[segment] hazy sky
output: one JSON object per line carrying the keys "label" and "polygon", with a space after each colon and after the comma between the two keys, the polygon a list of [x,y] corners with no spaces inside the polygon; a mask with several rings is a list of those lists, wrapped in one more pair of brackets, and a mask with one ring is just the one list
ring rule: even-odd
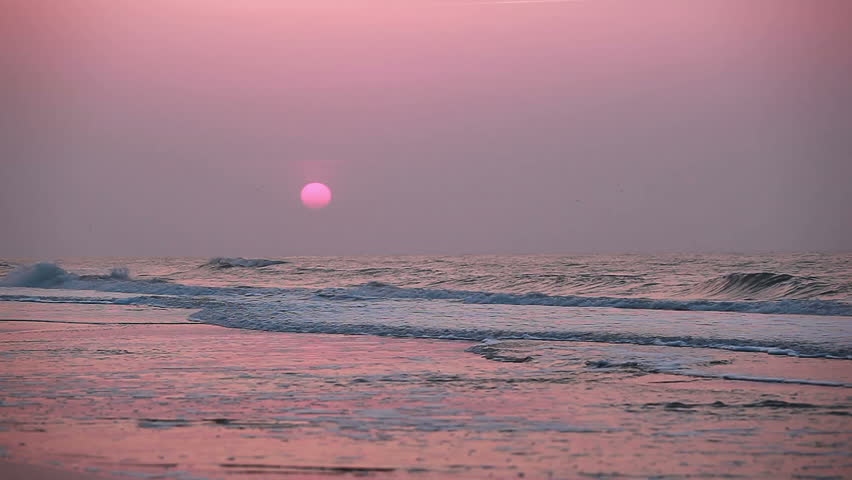
{"label": "hazy sky", "polygon": [[[586,0],[558,2],[307,0],[33,0],[7,1],[0,27],[5,79],[0,84],[0,256],[126,255],[279,256],[307,254],[660,252],[852,249],[852,6],[849,0]],[[299,188],[311,181],[326,182],[335,193],[331,206],[310,211],[299,204]]]}

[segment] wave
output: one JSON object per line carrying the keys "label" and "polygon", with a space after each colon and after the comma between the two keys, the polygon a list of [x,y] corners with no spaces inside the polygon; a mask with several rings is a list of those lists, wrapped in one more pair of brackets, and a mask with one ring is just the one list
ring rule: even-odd
{"label": "wave", "polygon": [[[788,299],[778,300],[744,301],[638,298],[624,297],[561,295],[550,295],[539,293],[506,293],[479,291],[424,288],[405,288],[374,281],[355,287],[319,289],[315,291],[315,296],[321,299],[343,301],[351,300],[398,299],[447,300],[473,304],[528,305],[559,307],[587,307],[660,310],[734,312],[744,313],[852,316],[852,304],[833,300]],[[250,287],[217,287],[185,285],[160,279],[133,279],[125,267],[114,268],[108,275],[79,275],[65,271],[55,263],[43,262],[17,268],[0,279],[0,286],[9,287],[59,288],[154,295],[249,295],[254,294],[281,295],[306,289],[293,289]],[[787,280],[774,282],[778,285]]]}
{"label": "wave", "polygon": [[383,320],[376,323],[359,321],[357,316],[335,319],[336,315],[326,308],[303,302],[247,302],[245,298],[233,298],[193,296],[155,296],[147,295],[123,298],[66,297],[39,295],[0,295],[0,301],[47,303],[131,305],[165,308],[198,309],[188,319],[195,321],[231,328],[278,332],[357,335],[371,335],[391,337],[479,341],[484,339],[558,341],[702,348],[744,352],[757,352],[775,355],[816,358],[852,359],[852,346],[793,338],[736,338],[727,336],[640,332],[632,331],[631,324],[609,324],[605,330],[591,331],[581,325],[575,326],[566,325],[558,329],[544,329],[529,325],[513,328],[448,324],[430,325],[428,321],[404,324],[389,323]]}
{"label": "wave", "polygon": [[74,290],[90,290],[106,292],[133,293],[152,295],[175,295],[196,296],[241,293],[246,289],[235,287],[211,287],[176,284],[162,279],[133,279],[126,267],[113,268],[108,275],[79,275],[68,272],[53,262],[42,262],[36,264],[18,267],[0,279],[0,287],[59,288]]}
{"label": "wave", "polygon": [[0,286],[11,287],[25,287],[48,288],[59,286],[73,278],[70,274],[54,263],[48,262],[35,263],[37,264],[18,267],[7,274],[4,278],[0,279]]}
{"label": "wave", "polygon": [[238,267],[249,268],[257,268],[269,266],[290,263],[282,260],[256,259],[248,259],[240,257],[231,258],[223,257],[214,257],[207,262],[202,266],[213,268],[221,269]]}
{"label": "wave", "polygon": [[[699,378],[710,378],[770,383],[779,383],[852,388],[852,384],[837,381],[791,377],[765,376],[737,373],[736,367],[729,366],[734,362],[703,351],[680,352],[668,351],[664,352],[630,348],[609,348],[602,350],[592,347],[569,344],[523,340],[508,340],[487,339],[465,350],[489,360],[504,362],[523,362],[534,361],[544,364],[559,364],[561,368],[574,364],[581,364],[586,368],[629,372],[633,374],[648,374],[661,373]],[[759,351],[776,355],[800,356],[796,352],[722,345],[718,349],[750,352]],[[779,407],[804,408],[818,408],[810,404],[791,404],[771,400],[742,406],[751,408],[772,405]],[[675,403],[647,405],[664,405],[668,408],[690,408],[698,406]],[[718,365],[729,365],[719,371]],[[727,406],[715,404],[711,406]]]}
{"label": "wave", "polygon": [[129,269],[126,267],[115,267],[111,269],[109,274],[105,275],[81,275],[76,278],[87,280],[121,280],[128,281],[132,280],[131,278]]}
{"label": "wave", "polygon": [[0,280],[0,286],[13,287],[52,288],[62,286],[74,280],[116,280],[131,281],[128,267],[113,267],[108,275],[77,275],[66,271],[53,262],[42,262],[36,264],[17,267]]}
{"label": "wave", "polygon": [[97,298],[93,297],[55,296],[31,295],[0,295],[0,301],[26,302],[29,303],[42,303],[85,304],[107,304],[111,305],[118,304],[131,304],[136,300],[134,299]]}
{"label": "wave", "polygon": [[513,329],[486,327],[440,326],[380,323],[324,321],[313,316],[300,315],[296,312],[269,306],[221,303],[192,314],[190,319],[223,327],[277,332],[358,335],[370,335],[409,338],[421,338],[478,341],[483,339],[561,341],[705,348],[801,357],[852,359],[852,349],[848,346],[785,339],[749,339],[687,335],[675,335],[640,333],[624,330],[613,330],[591,331],[567,327],[561,330]]}
{"label": "wave", "polygon": [[517,294],[459,290],[412,288],[403,288],[379,282],[370,282],[359,287],[340,289],[322,289],[316,295],[329,299],[354,300],[375,298],[426,299],[455,300],[473,304],[531,305],[563,307],[588,307],[688,311],[706,311],[777,314],[852,316],[852,304],[828,300],[801,300],[797,299],[762,301],[729,301],[689,300],[577,296],[572,295],[560,296],[537,293]]}
{"label": "wave", "polygon": [[831,295],[839,293],[838,288],[821,281],[813,277],[801,277],[785,274],[769,272],[747,273],[736,272],[709,280],[690,289],[685,293],[715,298],[756,299],[802,298],[811,298],[826,295]]}

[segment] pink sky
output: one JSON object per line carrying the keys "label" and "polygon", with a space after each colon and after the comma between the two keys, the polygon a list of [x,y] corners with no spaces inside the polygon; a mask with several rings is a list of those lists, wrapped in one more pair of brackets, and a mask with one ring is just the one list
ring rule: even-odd
{"label": "pink sky", "polygon": [[[481,3],[465,1],[253,0],[242,1],[160,0],[143,2],[14,0],[2,28],[8,36],[3,52],[14,68],[0,95],[10,107],[1,113],[0,256],[114,255],[273,255],[387,253],[541,253],[660,251],[848,250],[852,245],[852,135],[852,51],[852,4],[844,0],[581,1],[554,3]],[[323,210],[307,210],[298,199],[303,184],[316,181],[330,185],[335,201]]]}

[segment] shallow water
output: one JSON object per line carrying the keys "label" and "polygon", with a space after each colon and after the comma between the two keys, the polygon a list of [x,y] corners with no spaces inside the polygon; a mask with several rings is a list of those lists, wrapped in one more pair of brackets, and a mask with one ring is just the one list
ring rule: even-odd
{"label": "shallow water", "polygon": [[[468,342],[338,335],[287,334],[189,325],[55,325],[16,323],[0,335],[0,445],[13,460],[134,478],[205,479],[327,478],[329,474],[349,478],[671,478],[788,478],[820,472],[821,478],[842,478],[849,471],[850,407],[847,387],[728,380],[720,376],[695,376],[694,371],[722,374],[733,370],[759,375],[783,371],[795,377],[824,378],[827,370],[845,362],[716,350],[576,342],[492,341],[477,345]],[[114,313],[89,320],[113,323]],[[145,309],[150,320],[161,318],[156,309]],[[839,377],[850,383],[848,368]],[[164,319],[176,312],[161,309]]]}

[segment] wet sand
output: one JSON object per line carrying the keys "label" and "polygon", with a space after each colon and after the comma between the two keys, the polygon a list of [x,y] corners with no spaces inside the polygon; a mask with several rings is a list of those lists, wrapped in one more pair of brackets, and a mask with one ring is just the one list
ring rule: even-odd
{"label": "wet sand", "polygon": [[[360,477],[437,479],[442,478],[849,478],[852,474],[852,396],[849,387],[772,383],[651,372],[635,362],[607,362],[601,359],[638,355],[664,355],[673,347],[636,347],[582,343],[509,342],[487,352],[473,353],[470,342],[244,331],[182,322],[186,314],[159,313],[173,325],[148,325],[142,315],[136,325],[61,324],[25,321],[0,321],[0,477],[13,478],[23,465],[42,467],[41,478],[100,478],[235,479]],[[763,354],[679,348],[705,360],[701,371],[724,374],[727,369],[763,378],[784,373],[788,378],[839,379],[852,385],[847,361],[778,357]]]}
{"label": "wet sand", "polygon": [[72,471],[55,467],[44,466],[29,464],[21,464],[4,461],[0,458],[0,473],[2,473],[4,480],[114,480],[119,477],[105,476],[88,472],[84,473]]}

